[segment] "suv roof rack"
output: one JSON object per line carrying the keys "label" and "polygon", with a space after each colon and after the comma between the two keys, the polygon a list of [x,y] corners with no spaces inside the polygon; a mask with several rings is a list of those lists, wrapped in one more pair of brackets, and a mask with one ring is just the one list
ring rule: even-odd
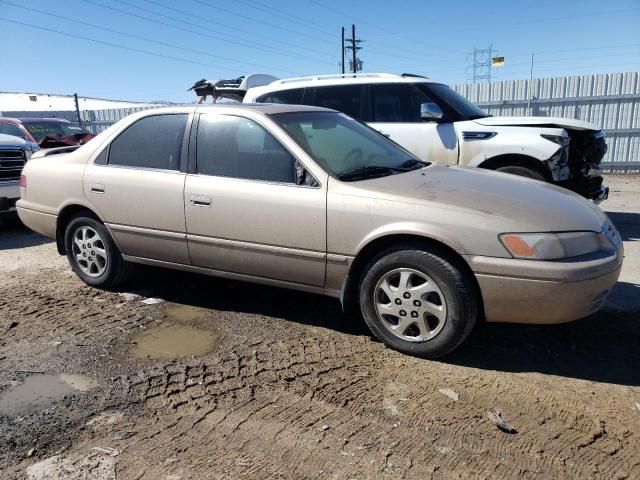
{"label": "suv roof rack", "polygon": [[401,77],[405,78],[409,77],[410,78],[423,78],[428,79],[429,77],[422,75],[410,73],[403,73],[402,72]]}
{"label": "suv roof rack", "polygon": [[273,84],[281,84],[299,82],[314,80],[327,80],[347,78],[398,78],[399,76],[395,74],[383,73],[347,73],[343,74],[335,74],[319,75],[296,77],[278,80],[274,81]]}

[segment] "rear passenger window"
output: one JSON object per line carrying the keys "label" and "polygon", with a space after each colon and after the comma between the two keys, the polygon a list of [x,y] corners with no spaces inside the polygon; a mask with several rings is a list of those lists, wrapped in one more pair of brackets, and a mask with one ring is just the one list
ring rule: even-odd
{"label": "rear passenger window", "polygon": [[288,104],[302,104],[303,100],[304,89],[302,88],[288,90],[278,91],[266,94],[258,98],[256,102],[263,103]]}
{"label": "rear passenger window", "polygon": [[345,85],[343,86],[319,87],[315,88],[315,96],[314,105],[337,110],[357,119],[362,119],[362,110],[364,85]]}
{"label": "rear passenger window", "polygon": [[293,157],[273,136],[257,123],[245,118],[227,115],[203,114],[200,118],[197,135],[197,149],[196,158],[197,170],[199,174],[287,183],[295,183],[295,161]]}
{"label": "rear passenger window", "polygon": [[114,165],[172,170],[180,170],[180,156],[187,119],[187,114],[167,114],[146,117],[132,124],[113,141],[109,148],[109,164]]}

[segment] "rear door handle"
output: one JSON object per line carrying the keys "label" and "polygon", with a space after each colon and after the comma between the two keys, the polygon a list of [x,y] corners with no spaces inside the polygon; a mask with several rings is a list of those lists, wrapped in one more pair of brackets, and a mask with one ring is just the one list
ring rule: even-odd
{"label": "rear door handle", "polygon": [[211,206],[212,200],[210,196],[202,195],[191,195],[190,198],[190,203],[195,206]]}
{"label": "rear door handle", "polygon": [[91,192],[96,193],[104,193],[105,191],[105,186],[102,184],[96,184],[92,183],[91,185],[90,183],[90,188]]}

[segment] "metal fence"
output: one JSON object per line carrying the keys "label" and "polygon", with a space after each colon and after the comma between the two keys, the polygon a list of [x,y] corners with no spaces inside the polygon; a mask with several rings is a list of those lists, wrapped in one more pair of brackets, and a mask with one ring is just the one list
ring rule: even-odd
{"label": "metal fence", "polygon": [[453,87],[456,91],[495,116],[538,116],[575,118],[592,123],[603,129],[607,135],[608,151],[603,161],[603,168],[607,170],[626,171],[640,171],[640,72],[625,73],[603,74],[550,78],[527,80],[514,80],[489,83],[461,84]]}
{"label": "metal fence", "polygon": [[[452,86],[455,90],[493,115],[522,116],[527,115],[565,117],[585,120],[605,130],[609,148],[602,165],[605,170],[630,171],[640,171],[640,72],[602,74],[527,80],[513,80],[488,83],[464,84]],[[117,121],[132,113],[152,108],[158,108],[164,105],[98,110],[82,110],[80,114],[84,126],[94,133],[98,133]],[[22,117],[58,117],[77,122],[76,111],[43,111],[39,112],[2,112],[5,116]]]}

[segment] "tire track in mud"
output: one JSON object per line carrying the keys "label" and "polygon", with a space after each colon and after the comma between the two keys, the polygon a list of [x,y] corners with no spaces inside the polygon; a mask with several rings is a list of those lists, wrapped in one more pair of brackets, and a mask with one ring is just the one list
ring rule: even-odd
{"label": "tire track in mud", "polygon": [[[514,472],[523,477],[541,475],[552,478],[632,478],[640,474],[637,456],[639,445],[611,411],[606,422],[579,402],[566,403],[567,392],[545,392],[543,401],[531,401],[533,389],[516,376],[509,388],[478,390],[474,385],[477,372],[448,373],[445,383],[462,386],[463,398],[456,403],[439,393],[433,377],[440,375],[438,364],[405,358],[368,340],[310,338],[287,342],[271,342],[258,346],[252,353],[221,358],[216,362],[171,366],[123,380],[129,387],[128,397],[139,400],[160,419],[174,411],[184,416],[184,423],[173,424],[142,443],[156,455],[170,454],[179,442],[184,458],[208,457],[212,451],[238,456],[238,452],[251,452],[241,466],[251,463],[255,477],[280,474],[274,463],[289,465],[285,478],[320,475],[318,471],[373,476],[372,465],[378,465],[380,475],[426,478],[439,472],[470,477],[513,478]],[[497,405],[521,431],[513,437],[499,432],[486,420],[485,411]],[[248,474],[246,470],[221,457],[214,464],[232,475]],[[135,466],[152,459],[124,459],[119,465],[125,475]],[[201,425],[214,424],[203,443]]]}
{"label": "tire track in mud", "polygon": [[[414,359],[392,352],[370,339],[302,325],[290,329],[289,338],[274,340],[267,321],[258,323],[255,343],[240,337],[226,351],[194,359],[144,365],[137,373],[118,377],[101,391],[102,400],[87,398],[75,404],[95,413],[114,407],[130,414],[137,434],[124,442],[117,463],[118,478],[157,478],[160,474],[184,472],[185,477],[235,478],[242,475],[251,478],[349,477],[364,478],[534,478],[640,478],[640,416],[629,411],[635,388],[535,374],[513,374]],[[0,316],[20,322],[0,342],[6,365],[62,365],[65,355],[79,355],[85,367],[105,376],[105,367],[95,363],[96,353],[116,350],[129,340],[132,332],[162,316],[162,309],[124,301],[116,294],[93,290],[71,277],[54,273],[23,284],[16,279],[0,289]],[[486,419],[486,410],[497,407],[520,432],[514,435],[502,434]],[[78,430],[82,422],[72,419],[59,425],[78,444],[87,438]],[[444,387],[452,388],[461,396],[457,403],[437,391]],[[251,315],[226,311],[232,321],[251,321]],[[106,361],[127,366],[127,359],[117,356]],[[92,353],[76,353],[78,343],[90,347]],[[51,340],[62,341],[62,351],[52,351]],[[34,436],[47,427],[46,420],[33,431]]]}

